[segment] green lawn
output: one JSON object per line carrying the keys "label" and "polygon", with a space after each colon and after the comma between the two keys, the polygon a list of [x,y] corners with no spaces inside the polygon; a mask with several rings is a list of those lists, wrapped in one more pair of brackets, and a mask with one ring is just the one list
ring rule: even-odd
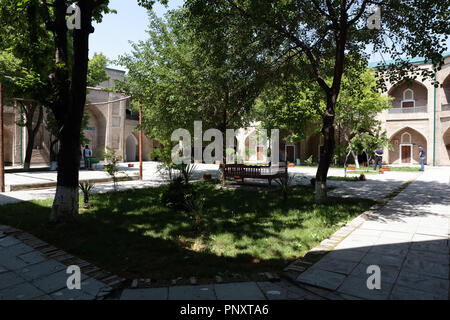
{"label": "green lawn", "polygon": [[353,182],[360,181],[359,178],[360,177],[354,176],[341,177],[339,176],[329,176],[328,175],[327,180],[338,181],[348,181]]}
{"label": "green lawn", "polygon": [[81,213],[80,222],[74,226],[45,227],[45,223],[50,213],[51,201],[36,201],[0,206],[0,223],[23,229],[56,246],[119,275],[131,278],[171,279],[195,275],[200,278],[211,278],[219,274],[225,276],[235,273],[247,275],[265,271],[280,271],[290,261],[303,255],[333,233],[341,226],[370,207],[374,201],[367,200],[331,198],[327,205],[314,205],[313,189],[309,187],[298,187],[293,190],[288,202],[284,204],[278,191],[268,192],[216,189],[216,183],[197,183],[194,187],[205,195],[206,201],[201,222],[201,232],[194,231],[192,217],[187,212],[178,212],[162,206],[159,200],[163,187],[93,195],[91,199],[92,208]]}

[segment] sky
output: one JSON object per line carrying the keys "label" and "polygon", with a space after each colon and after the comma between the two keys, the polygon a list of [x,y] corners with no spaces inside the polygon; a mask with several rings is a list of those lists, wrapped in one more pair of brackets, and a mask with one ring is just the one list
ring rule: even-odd
{"label": "sky", "polygon": [[[90,59],[96,53],[103,53],[108,59],[113,60],[120,55],[131,52],[131,46],[128,41],[136,42],[147,39],[146,31],[148,26],[148,19],[147,10],[137,4],[137,0],[110,0],[110,8],[115,9],[118,14],[109,14],[105,16],[100,24],[94,24],[95,31],[90,37]],[[158,16],[162,16],[167,10],[174,9],[183,4],[183,0],[169,0],[168,9],[158,3],[153,8],[155,12]],[[122,69],[121,67],[110,63],[110,67]]]}
{"label": "sky", "polygon": [[[113,60],[120,55],[131,52],[131,46],[129,41],[136,42],[140,40],[146,40],[147,36],[146,32],[148,25],[148,19],[147,10],[137,4],[137,0],[110,0],[110,8],[115,9],[118,13],[106,15],[101,23],[94,25],[95,31],[90,38],[90,58],[96,53],[103,53],[108,59]],[[163,16],[167,10],[178,8],[183,5],[184,0],[170,0],[167,8],[158,3],[156,3],[153,9],[158,16]],[[380,54],[373,53],[368,62],[379,62],[381,58]],[[110,63],[109,66],[113,68],[124,70],[124,68]],[[450,48],[450,38],[446,45]],[[389,59],[388,56],[383,58]]]}

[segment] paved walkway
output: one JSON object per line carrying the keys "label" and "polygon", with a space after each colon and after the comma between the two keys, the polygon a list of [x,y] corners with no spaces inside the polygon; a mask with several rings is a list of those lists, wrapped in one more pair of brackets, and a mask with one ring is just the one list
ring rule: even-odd
{"label": "paved walkway", "polygon": [[[334,249],[297,278],[298,284],[304,288],[315,288],[326,289],[321,293],[329,298],[348,297],[367,299],[449,299],[449,267],[450,201],[450,168],[436,168],[428,170],[394,199],[351,234]],[[379,266],[381,270],[381,290],[369,290],[366,283],[369,276],[366,269],[371,265]]]}
{"label": "paved walkway", "polygon": [[[406,181],[417,177],[418,172],[389,172],[383,175],[367,175],[367,181],[361,182],[328,181],[328,185],[336,188],[329,192],[330,196],[371,198],[376,200],[384,197]],[[153,187],[166,183],[165,179],[158,171],[158,163],[152,161],[148,162],[144,162],[143,181],[126,181],[118,183],[118,190],[122,190]],[[49,188],[45,189],[28,190],[0,193],[0,205],[24,201],[49,199],[54,197],[55,192],[55,188]],[[56,182],[56,172],[33,172],[29,173],[11,173],[5,174],[6,183],[14,185],[30,184],[35,184],[39,182]],[[297,179],[299,184],[309,185],[309,180],[315,176],[316,168],[297,167],[295,168],[289,168],[289,173],[305,179]],[[219,165],[214,165],[198,164],[193,179],[201,179],[204,173],[211,173],[213,177],[220,178],[218,169]],[[80,170],[80,179],[108,178],[107,172],[102,171],[90,171]],[[92,192],[95,193],[101,193],[110,192],[114,190],[112,183],[104,183],[100,184],[96,184]],[[139,164],[134,162],[135,168],[128,168],[127,164],[120,164],[120,170],[126,173],[121,175],[134,176],[138,171]],[[247,179],[246,184],[250,183],[263,186],[267,185],[267,181],[256,179]],[[343,169],[330,169],[329,176],[344,176]]]}
{"label": "paved walkway", "polygon": [[[73,264],[80,266],[81,270],[91,266],[90,270],[95,271],[90,264],[53,247],[26,233],[18,232],[11,228],[0,225],[0,300],[93,300],[101,298],[110,293],[112,287],[82,272],[80,276],[81,290],[68,290],[67,281],[70,274],[66,273],[68,266]],[[114,276],[110,280],[118,278]]]}

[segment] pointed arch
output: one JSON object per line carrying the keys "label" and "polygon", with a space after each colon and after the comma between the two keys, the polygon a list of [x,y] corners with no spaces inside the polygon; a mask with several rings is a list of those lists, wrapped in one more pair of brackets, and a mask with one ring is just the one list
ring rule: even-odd
{"label": "pointed arch", "polygon": [[428,105],[428,88],[424,84],[420,82],[415,80],[407,81],[406,80],[398,83],[390,88],[388,95],[393,98],[392,104],[393,108],[412,107],[424,107]]}
{"label": "pointed arch", "polygon": [[390,142],[394,149],[389,151],[389,159],[390,163],[397,164],[402,164],[406,165],[411,164],[420,164],[419,153],[419,145],[427,149],[427,139],[420,131],[413,128],[409,126],[406,126],[398,130],[390,136]]}

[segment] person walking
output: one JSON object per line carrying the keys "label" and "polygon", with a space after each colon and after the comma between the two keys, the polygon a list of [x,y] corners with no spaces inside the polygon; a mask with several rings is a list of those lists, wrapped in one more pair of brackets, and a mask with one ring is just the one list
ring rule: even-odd
{"label": "person walking", "polygon": [[84,165],[85,169],[89,169],[90,167],[90,165],[89,158],[92,157],[92,150],[88,147],[90,146],[86,145],[84,150],[83,151]]}
{"label": "person walking", "polygon": [[374,168],[375,172],[377,169],[378,164],[379,166],[380,171],[382,168],[382,163],[383,151],[381,147],[379,147],[375,152],[375,166]]}
{"label": "person walking", "polygon": [[419,157],[420,161],[421,169],[420,171],[424,171],[424,165],[426,158],[426,153],[425,149],[421,146],[419,146]]}

